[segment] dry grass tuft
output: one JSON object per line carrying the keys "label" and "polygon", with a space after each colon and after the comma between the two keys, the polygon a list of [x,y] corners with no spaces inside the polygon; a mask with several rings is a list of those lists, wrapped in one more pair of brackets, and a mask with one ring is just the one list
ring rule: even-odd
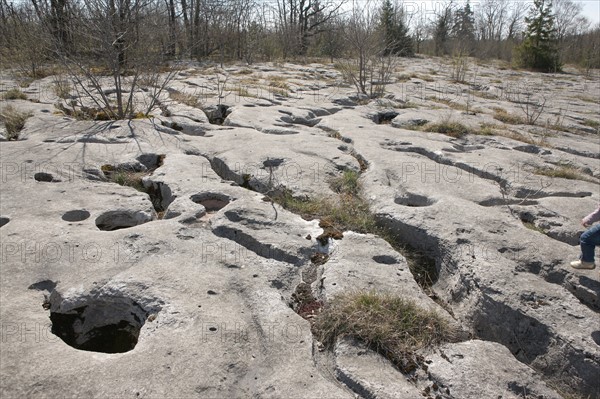
{"label": "dry grass tuft", "polygon": [[312,328],[313,334],[325,345],[330,348],[335,344],[338,338],[348,337],[357,339],[365,343],[372,349],[386,357],[403,372],[410,372],[416,367],[417,361],[414,352],[419,349],[434,346],[453,339],[455,335],[446,321],[435,312],[420,308],[413,302],[391,294],[385,294],[373,292],[356,292],[338,296],[318,314]]}
{"label": "dry grass tuft", "polygon": [[202,104],[198,96],[192,94],[184,93],[177,91],[170,91],[169,95],[171,99],[180,103],[193,107],[200,108]]}
{"label": "dry grass tuft", "polygon": [[595,120],[587,119],[582,122],[582,124],[585,126],[593,128],[597,130],[597,132],[600,128],[600,122]]}
{"label": "dry grass tuft", "polygon": [[17,140],[21,131],[24,127],[27,119],[33,115],[29,112],[21,112],[17,110],[11,105],[8,105],[0,110],[0,121],[5,125],[7,136],[7,140]]}
{"label": "dry grass tuft", "polygon": [[561,164],[555,167],[539,167],[534,169],[533,173],[537,175],[547,176],[554,178],[561,178],[571,180],[579,180],[597,183],[597,180],[588,175],[584,174],[580,169],[572,165],[568,164]]}
{"label": "dry grass tuft", "polygon": [[12,88],[5,92],[2,96],[3,99],[8,100],[27,100],[27,98],[26,94],[22,92],[19,88]]}
{"label": "dry grass tuft", "polygon": [[509,114],[505,109],[497,107],[498,108],[494,108],[494,119],[495,119],[504,123],[513,125],[526,124],[525,119],[519,116],[513,114]]}
{"label": "dry grass tuft", "polygon": [[471,133],[470,129],[464,125],[458,122],[448,121],[440,121],[442,122],[431,124],[425,125],[422,130],[426,131],[444,134],[451,137],[459,138]]}

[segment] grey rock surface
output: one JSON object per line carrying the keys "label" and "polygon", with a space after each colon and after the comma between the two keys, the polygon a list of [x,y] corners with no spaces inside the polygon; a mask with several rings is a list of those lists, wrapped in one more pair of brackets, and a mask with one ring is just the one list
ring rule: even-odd
{"label": "grey rock surface", "polygon": [[515,360],[507,348],[497,343],[474,340],[460,343],[443,345],[432,354],[425,354],[426,371],[420,371],[423,385],[433,390],[433,385],[437,386],[439,391],[449,398],[460,398],[471,399],[493,397],[511,398],[532,397],[551,399],[557,399],[562,397],[543,382],[539,380],[539,376],[530,368]]}
{"label": "grey rock surface", "polygon": [[336,377],[348,386],[361,397],[388,399],[406,399],[417,398],[421,396],[420,390],[411,382],[398,373],[397,369],[386,359],[367,348],[359,342],[349,339],[343,339],[338,342],[334,351]]}
{"label": "grey rock surface", "polygon": [[[479,66],[475,84],[452,84],[447,61],[438,58],[406,60],[402,74],[419,76],[387,85],[385,98],[373,101],[351,90],[331,64],[229,66],[217,76],[197,65],[178,73],[151,118],[126,121],[83,121],[59,114],[53,107],[52,76],[35,82],[27,92],[29,99],[5,101],[31,115],[16,141],[0,142],[0,352],[0,396],[5,397],[191,397],[396,398],[562,397],[548,386],[588,397],[600,397],[600,277],[597,270],[573,270],[567,264],[578,256],[579,221],[600,203],[600,143],[588,120],[598,118],[595,106],[580,95],[599,90],[598,82],[579,75],[546,75],[498,69],[493,63]],[[461,332],[460,341],[421,351],[421,369],[405,376],[385,358],[348,337],[327,350],[311,334],[311,318],[298,314],[298,293],[310,294],[319,306],[356,289],[395,294],[438,313]],[[358,173],[362,193],[380,226],[387,227],[398,241],[394,247],[376,235],[345,231],[341,239],[316,240],[324,231],[317,220],[306,220],[273,202],[274,193],[286,193],[299,201],[309,198],[340,198],[330,182],[349,170]],[[532,86],[542,88],[549,99],[541,119],[561,120],[562,128],[507,124],[495,118],[498,109],[523,117],[514,93]],[[456,138],[428,131],[427,122],[459,122],[476,131],[486,126],[493,131]],[[419,286],[406,261],[416,253],[434,267],[431,286]],[[181,98],[198,98],[203,108],[186,105]],[[2,77],[0,89],[16,86],[14,79]],[[142,105],[149,94],[138,92],[135,97]],[[217,93],[226,73],[229,86]],[[274,80],[287,89],[273,90]],[[310,262],[321,255],[323,264]],[[121,185],[129,177],[135,184]]]}

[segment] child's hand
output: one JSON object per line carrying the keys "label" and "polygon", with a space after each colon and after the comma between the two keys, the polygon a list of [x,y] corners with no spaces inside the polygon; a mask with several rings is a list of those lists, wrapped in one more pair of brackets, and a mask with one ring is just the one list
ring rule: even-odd
{"label": "child's hand", "polygon": [[582,218],[582,220],[581,223],[583,227],[587,228],[590,227],[590,224],[585,222]]}

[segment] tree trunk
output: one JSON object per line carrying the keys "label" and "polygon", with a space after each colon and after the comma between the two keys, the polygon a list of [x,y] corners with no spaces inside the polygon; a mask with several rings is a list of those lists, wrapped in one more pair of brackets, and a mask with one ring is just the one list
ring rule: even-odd
{"label": "tree trunk", "polygon": [[166,55],[173,58],[176,54],[176,21],[175,4],[174,0],[168,0],[167,6],[168,8],[168,27],[169,33],[167,47]]}

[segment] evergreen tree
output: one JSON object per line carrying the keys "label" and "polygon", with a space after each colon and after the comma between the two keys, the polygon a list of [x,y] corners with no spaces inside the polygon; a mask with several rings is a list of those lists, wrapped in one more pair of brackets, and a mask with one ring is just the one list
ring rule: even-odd
{"label": "evergreen tree", "polygon": [[454,17],[454,24],[452,28],[452,36],[456,39],[461,50],[465,50],[470,55],[474,51],[475,36],[474,17],[474,13],[471,8],[468,0],[464,7],[457,10]]}
{"label": "evergreen tree", "polygon": [[523,67],[544,72],[560,71],[561,67],[557,45],[556,31],[554,27],[554,16],[552,12],[552,4],[551,0],[534,0],[533,6],[530,10],[529,16],[525,18],[527,25],[524,42],[517,49],[517,56],[519,65]]}
{"label": "evergreen tree", "polygon": [[384,0],[380,12],[380,27],[386,44],[384,54],[389,55],[410,56],[414,55],[414,51],[412,39],[408,33],[409,30],[404,21],[404,17],[402,11],[400,11],[392,4],[391,0]]}

